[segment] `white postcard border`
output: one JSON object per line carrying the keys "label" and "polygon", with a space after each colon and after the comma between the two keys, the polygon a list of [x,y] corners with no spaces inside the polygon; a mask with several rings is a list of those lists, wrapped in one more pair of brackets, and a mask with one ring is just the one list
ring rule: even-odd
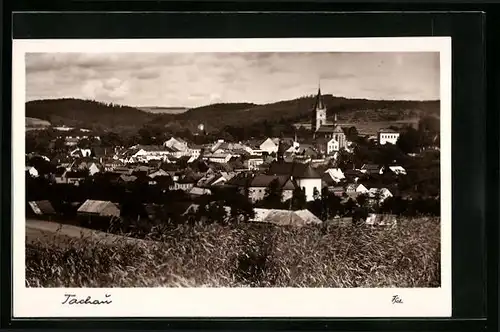
{"label": "white postcard border", "polygon": [[[62,40],[13,40],[12,115],[12,198],[13,288],[13,318],[34,317],[265,317],[451,317],[451,37],[400,37],[394,38],[331,38],[281,39],[164,39]],[[25,154],[25,53],[31,53],[58,52],[104,53],[131,52],[137,53],[160,52],[381,52],[440,52],[441,156],[441,287],[402,289],[387,288],[353,289],[313,288],[113,288],[106,289],[92,288],[69,289],[59,288],[25,288],[25,180],[24,176]],[[105,299],[105,294],[111,294],[112,304],[69,306],[60,304],[65,300],[65,294],[75,294],[80,297],[91,296],[98,299]],[[391,304],[394,294],[403,299],[404,304]]]}

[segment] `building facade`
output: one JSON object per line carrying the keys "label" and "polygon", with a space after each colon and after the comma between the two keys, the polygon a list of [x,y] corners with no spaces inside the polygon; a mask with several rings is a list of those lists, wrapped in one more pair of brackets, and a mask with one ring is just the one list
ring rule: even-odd
{"label": "building facade", "polygon": [[378,142],[380,145],[391,144],[396,144],[399,138],[400,134],[394,130],[390,129],[383,129],[385,130],[380,130],[378,133]]}

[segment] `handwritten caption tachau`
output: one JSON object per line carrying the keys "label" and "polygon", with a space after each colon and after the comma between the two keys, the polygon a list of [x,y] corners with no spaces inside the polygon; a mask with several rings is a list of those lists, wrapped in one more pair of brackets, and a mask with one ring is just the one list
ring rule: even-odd
{"label": "handwritten caption tachau", "polygon": [[109,294],[105,294],[103,299],[92,298],[91,296],[87,296],[86,298],[80,298],[75,294],[65,294],[64,297],[65,297],[63,302],[61,303],[64,305],[103,305],[110,304],[114,301],[111,300],[111,295]]}

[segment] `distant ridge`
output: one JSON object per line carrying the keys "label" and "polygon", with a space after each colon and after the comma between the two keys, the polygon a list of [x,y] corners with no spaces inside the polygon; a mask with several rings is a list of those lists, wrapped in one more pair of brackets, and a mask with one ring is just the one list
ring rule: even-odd
{"label": "distant ridge", "polygon": [[[139,108],[79,99],[59,99],[31,101],[26,103],[26,116],[48,121],[54,125],[82,126],[86,128],[90,127],[116,131],[134,129],[147,125],[173,126],[184,129],[195,130],[200,123],[204,124],[206,129],[210,131],[221,129],[226,126],[247,126],[251,124],[265,121],[287,123],[309,122],[314,102],[314,95],[295,99],[260,105],[252,103],[220,103],[189,109],[179,113],[170,113],[145,111],[143,107]],[[383,121],[387,122],[414,119],[429,115],[439,117],[439,101],[404,101],[351,99],[329,95],[323,95],[323,100],[327,108],[327,113],[330,118],[337,112],[340,121],[349,123],[378,122]],[[155,106],[147,109],[159,110],[179,110],[184,108]]]}
{"label": "distant ridge", "polygon": [[139,107],[135,107],[138,109],[145,112],[157,114],[180,114],[185,112],[189,110],[189,108],[185,107],[171,107],[151,106],[143,106]]}

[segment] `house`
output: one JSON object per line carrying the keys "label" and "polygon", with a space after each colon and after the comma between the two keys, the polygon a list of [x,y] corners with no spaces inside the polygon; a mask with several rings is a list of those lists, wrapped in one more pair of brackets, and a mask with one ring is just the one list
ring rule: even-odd
{"label": "house", "polygon": [[341,197],[346,193],[346,190],[341,186],[333,186],[328,188],[328,191],[332,193],[336,196]]}
{"label": "house", "polygon": [[381,145],[390,144],[396,144],[399,138],[400,134],[396,131],[392,129],[382,129],[378,131],[378,135],[377,139],[379,144]]}
{"label": "house", "polygon": [[211,195],[211,190],[207,188],[193,187],[188,191],[188,194],[195,197],[200,196],[207,195]]}
{"label": "house", "polygon": [[250,221],[254,222],[263,223],[267,223],[276,225],[281,226],[297,226],[299,227],[309,225],[317,225],[323,222],[307,209],[294,211],[275,209],[260,209],[258,208],[254,209],[255,215]]}
{"label": "house", "polygon": [[326,170],[325,173],[328,174],[335,183],[338,183],[346,178],[344,174],[340,168],[330,168]]}
{"label": "house", "polygon": [[198,181],[194,178],[190,176],[186,176],[183,178],[179,179],[176,181],[174,183],[171,187],[170,190],[177,190],[188,191],[192,188],[194,187],[197,182]]}
{"label": "house", "polygon": [[346,194],[366,194],[368,193],[368,189],[362,184],[350,184],[346,186],[346,191],[345,189]]}
{"label": "house", "polygon": [[147,162],[151,160],[167,160],[169,156],[173,155],[177,150],[168,147],[152,145],[137,145],[126,151],[122,159],[126,162],[137,162],[135,161],[143,162]]}
{"label": "house", "polygon": [[[406,169],[401,166],[389,166],[388,168],[390,172],[394,173],[396,175],[405,175],[407,174]],[[385,171],[384,169],[383,171]]]}
{"label": "house", "polygon": [[383,174],[383,169],[381,166],[374,164],[365,164],[361,167],[360,171],[365,174]]}
{"label": "house", "polygon": [[259,149],[263,152],[265,152],[269,154],[276,153],[278,152],[279,142],[279,138],[267,138],[266,140],[259,145]]}
{"label": "house", "polygon": [[160,169],[156,171],[149,174],[148,176],[153,179],[158,176],[169,176],[169,173],[166,171],[162,169]]}
{"label": "house", "polygon": [[27,212],[27,216],[29,217],[33,216],[35,217],[42,218],[40,217],[51,219],[54,214],[55,216],[56,212],[49,200],[42,200],[40,201],[32,201],[28,202],[28,207],[30,208]]}
{"label": "house", "polygon": [[70,156],[73,157],[90,157],[92,153],[92,150],[90,149],[86,149],[76,148],[70,152]]}
{"label": "house", "polygon": [[77,186],[82,182],[85,180],[85,179],[89,174],[87,170],[81,170],[71,171],[65,170],[62,175],[58,176],[55,176],[55,179],[56,183],[67,184],[72,184],[76,186]]}
{"label": "house", "polygon": [[266,191],[270,184],[274,181],[278,181],[279,188],[282,190],[282,201],[285,201],[293,197],[293,190],[297,187],[296,183],[292,180],[290,176],[283,175],[279,176],[275,175],[268,175],[262,174],[254,177],[250,182],[248,191],[251,202],[254,203],[261,200],[265,197]]}
{"label": "house", "polygon": [[232,156],[230,153],[222,153],[220,154],[208,154],[204,156],[204,159],[208,160],[209,162],[216,163],[228,163]]}
{"label": "house", "polygon": [[95,162],[92,162],[88,168],[89,174],[92,176],[97,173],[102,172],[104,171],[104,167],[101,165]]}
{"label": "house", "polygon": [[370,188],[370,189],[368,192],[369,197],[372,199],[377,199],[379,203],[381,203],[388,198],[393,196],[389,189],[385,188]]}
{"label": "house", "polygon": [[298,186],[304,190],[306,197],[306,201],[311,201],[315,199],[315,192],[320,194],[322,186],[322,177],[308,164],[298,163],[294,162],[290,163],[282,162],[275,162],[270,165],[268,172],[269,175],[286,175],[291,176],[293,180],[295,180]]}
{"label": "house", "polygon": [[228,188],[232,188],[234,189],[241,194],[248,197],[247,192],[251,182],[252,181],[254,176],[250,173],[239,173],[232,178],[224,184],[224,187]]}
{"label": "house", "polygon": [[39,172],[38,171],[35,167],[31,166],[27,166],[25,169],[29,176],[33,177],[37,177],[39,176]]}
{"label": "house", "polygon": [[111,220],[119,218],[121,214],[119,204],[108,201],[94,200],[87,199],[77,210],[77,215],[81,222],[85,226],[93,226],[92,228],[103,230],[107,229],[109,227]]}
{"label": "house", "polygon": [[174,148],[180,151],[186,151],[188,150],[188,146],[187,142],[180,138],[172,137],[169,140],[165,141],[163,145],[166,147],[173,148]]}
{"label": "house", "polygon": [[259,166],[263,164],[264,163],[264,159],[262,157],[256,156],[249,156],[243,163],[244,167],[250,170],[255,170],[259,168]]}

